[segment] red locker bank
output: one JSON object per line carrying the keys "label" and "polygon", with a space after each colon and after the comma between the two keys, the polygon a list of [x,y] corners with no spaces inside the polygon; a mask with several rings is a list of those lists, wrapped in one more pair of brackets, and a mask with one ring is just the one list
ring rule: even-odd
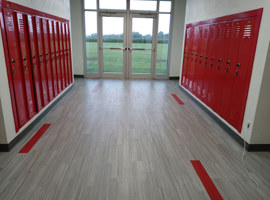
{"label": "red locker bank", "polygon": [[8,76],[10,93],[15,125],[17,131],[46,106],[66,88],[73,83],[71,60],[69,21],[65,19],[22,6],[5,0],[0,6],[0,17],[2,37],[4,48],[6,64]]}
{"label": "red locker bank", "polygon": [[241,133],[246,104],[256,48],[257,41],[262,13],[262,9],[259,9],[250,11],[200,22],[188,24],[186,28],[181,85],[183,86],[229,123],[240,133]]}

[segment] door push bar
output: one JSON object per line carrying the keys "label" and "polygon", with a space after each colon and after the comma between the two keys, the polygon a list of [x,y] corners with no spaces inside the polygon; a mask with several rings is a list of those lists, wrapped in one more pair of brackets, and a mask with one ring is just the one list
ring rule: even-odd
{"label": "door push bar", "polygon": [[104,48],[100,47],[100,50],[104,49],[117,50],[131,50],[129,51],[136,50],[150,50],[155,51],[155,49],[151,49],[141,48],[120,48],[110,47],[106,48],[108,47],[102,47]]}

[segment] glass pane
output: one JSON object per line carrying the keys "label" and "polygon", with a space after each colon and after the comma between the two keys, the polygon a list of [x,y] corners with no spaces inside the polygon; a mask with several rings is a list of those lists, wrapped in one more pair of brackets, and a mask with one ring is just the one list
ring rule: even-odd
{"label": "glass pane", "polygon": [[92,73],[97,73],[98,71],[98,61],[96,60],[87,60],[87,72]]}
{"label": "glass pane", "polygon": [[167,72],[167,62],[156,62],[156,74],[166,74]]}
{"label": "glass pane", "polygon": [[114,50],[104,49],[103,52],[103,68],[104,72],[111,73],[123,73],[123,51],[121,50]]}
{"label": "glass pane", "polygon": [[160,1],[160,9],[159,7],[160,12],[171,12],[171,1]]}
{"label": "glass pane", "polygon": [[123,17],[103,17],[103,47],[117,47],[122,48],[123,46],[123,32],[124,27],[123,20],[124,20]]}
{"label": "glass pane", "polygon": [[103,44],[103,56],[103,68],[104,72],[111,73],[123,73],[123,50],[105,49],[108,48],[123,48],[123,44],[124,22],[124,18],[122,17],[103,17],[102,20],[103,26],[102,24],[103,32],[103,40],[102,38]]}
{"label": "glass pane", "polygon": [[117,9],[126,10],[126,0],[102,0],[98,1],[100,2],[100,9]]}
{"label": "glass pane", "polygon": [[133,52],[132,50],[132,73],[137,73],[150,74],[151,72],[151,57],[152,51],[139,51],[134,50]]}
{"label": "glass pane", "polygon": [[97,12],[87,11],[85,13],[85,18],[86,44],[86,57],[89,58],[98,58],[97,48],[98,50],[97,42]]}
{"label": "glass pane", "polygon": [[[144,49],[152,49],[152,39],[153,23],[153,19],[151,18],[133,18],[132,21],[132,49],[137,49],[135,48]],[[151,57],[152,51],[150,50],[133,50],[132,53],[132,73],[150,73],[151,71]]]}
{"label": "glass pane", "polygon": [[156,11],[157,9],[157,1],[155,0],[131,0],[130,3],[130,9],[133,10],[141,10],[152,11]]}
{"label": "glass pane", "polygon": [[170,19],[170,14],[160,14],[159,17],[159,21],[158,36],[157,53],[157,60],[167,60],[168,49],[169,37]]}
{"label": "glass pane", "polygon": [[96,0],[84,0],[84,3],[85,9],[96,9]]}

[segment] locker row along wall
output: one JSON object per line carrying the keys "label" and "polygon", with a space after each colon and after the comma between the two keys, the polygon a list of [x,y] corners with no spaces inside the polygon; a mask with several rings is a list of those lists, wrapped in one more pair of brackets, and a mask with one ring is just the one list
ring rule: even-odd
{"label": "locker row along wall", "polygon": [[259,9],[208,20],[186,25],[186,30],[183,59],[181,85],[226,121],[240,133],[242,129],[246,105],[255,54],[262,13],[263,9]]}
{"label": "locker row along wall", "polygon": [[3,43],[9,86],[15,128],[17,133],[30,120],[40,112],[57,97],[64,92],[67,88],[73,84],[73,75],[72,68],[69,20],[58,17],[6,1],[0,4],[0,15],[1,31]]}

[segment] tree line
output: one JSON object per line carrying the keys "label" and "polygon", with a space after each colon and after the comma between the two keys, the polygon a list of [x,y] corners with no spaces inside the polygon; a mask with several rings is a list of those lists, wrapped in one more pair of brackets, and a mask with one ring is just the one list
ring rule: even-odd
{"label": "tree line", "polygon": [[[135,43],[152,43],[152,37],[150,34],[144,35],[143,35],[138,32],[132,32],[132,42]],[[108,35],[103,35],[103,42],[108,43],[122,43],[123,41],[123,34],[106,34]],[[168,43],[169,37],[169,33],[164,34],[162,31],[158,33],[158,43]],[[86,42],[97,42],[97,34],[95,33],[96,34],[87,35],[86,38]]]}

